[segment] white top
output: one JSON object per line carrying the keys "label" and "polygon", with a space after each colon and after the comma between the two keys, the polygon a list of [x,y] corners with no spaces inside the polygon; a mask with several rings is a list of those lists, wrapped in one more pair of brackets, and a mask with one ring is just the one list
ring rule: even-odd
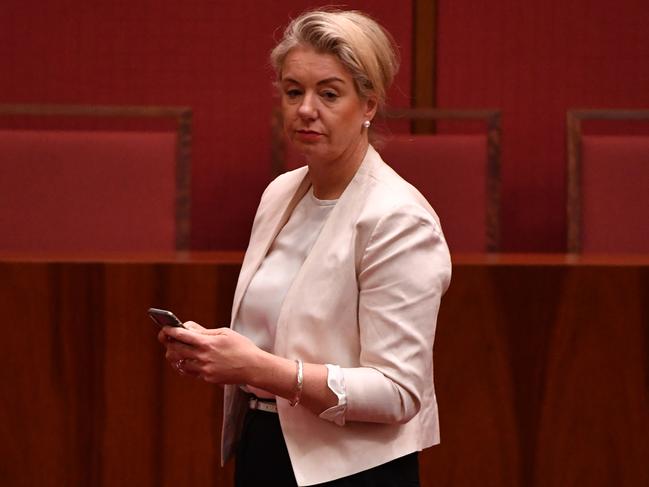
{"label": "white top", "polygon": [[[296,276],[309,253],[337,200],[322,200],[315,198],[312,186],[295,208],[289,219],[276,237],[267,254],[251,281],[242,300],[236,322],[236,330],[253,341],[259,348],[272,353],[274,349],[275,333],[281,307],[288,291]],[[339,366],[326,364],[328,371],[328,385],[338,398],[338,404],[324,411],[320,417],[342,425],[344,421],[344,413],[346,402],[343,376]],[[250,386],[243,386],[243,389],[263,398],[274,398],[275,396],[266,391]]]}

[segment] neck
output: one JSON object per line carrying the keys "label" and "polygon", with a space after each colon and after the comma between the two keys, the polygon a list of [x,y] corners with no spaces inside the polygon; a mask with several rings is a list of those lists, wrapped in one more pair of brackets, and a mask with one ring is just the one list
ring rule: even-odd
{"label": "neck", "polygon": [[341,156],[336,159],[327,161],[308,161],[310,179],[313,186],[313,192],[315,197],[319,199],[328,200],[338,199],[354,176],[361,164],[366,154],[369,144],[366,139],[361,141],[349,151],[345,151]]}

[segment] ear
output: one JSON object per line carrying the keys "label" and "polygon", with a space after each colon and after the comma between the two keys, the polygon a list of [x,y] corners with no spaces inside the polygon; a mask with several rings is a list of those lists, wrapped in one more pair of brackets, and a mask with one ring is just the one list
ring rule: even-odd
{"label": "ear", "polygon": [[372,121],[376,114],[378,107],[378,101],[376,95],[369,95],[364,102],[364,119]]}

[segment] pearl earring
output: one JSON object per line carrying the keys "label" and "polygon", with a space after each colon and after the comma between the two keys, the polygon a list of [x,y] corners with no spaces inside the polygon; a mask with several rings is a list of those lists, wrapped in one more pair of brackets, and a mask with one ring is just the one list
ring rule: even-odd
{"label": "pearl earring", "polygon": [[369,120],[365,120],[362,125],[363,125],[364,128],[369,129],[369,128],[371,125],[371,121]]}

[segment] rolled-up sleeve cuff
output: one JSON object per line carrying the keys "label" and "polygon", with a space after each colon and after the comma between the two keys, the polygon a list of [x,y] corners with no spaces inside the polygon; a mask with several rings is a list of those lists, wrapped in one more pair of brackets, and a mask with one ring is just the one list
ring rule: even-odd
{"label": "rolled-up sleeve cuff", "polygon": [[327,381],[328,388],[338,397],[338,404],[327,409],[320,414],[319,417],[332,422],[340,426],[345,425],[345,414],[347,406],[347,400],[344,377],[342,370],[338,365],[325,364],[328,370]]}

